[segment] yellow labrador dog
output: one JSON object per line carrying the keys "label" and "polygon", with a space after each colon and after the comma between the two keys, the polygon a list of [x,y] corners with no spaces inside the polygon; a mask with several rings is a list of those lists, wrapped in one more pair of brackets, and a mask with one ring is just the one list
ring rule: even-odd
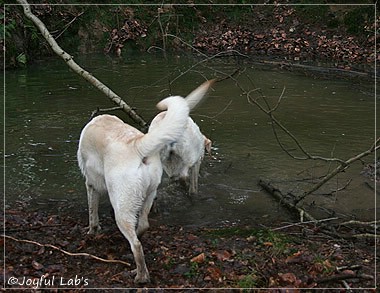
{"label": "yellow labrador dog", "polygon": [[79,166],[86,181],[89,210],[89,234],[99,231],[98,205],[99,195],[108,193],[115,215],[117,226],[129,242],[136,265],[135,283],[148,283],[150,279],[146,264],[143,249],[138,237],[144,233],[149,227],[148,216],[154,199],[156,195],[157,188],[161,181],[163,169],[160,157],[160,153],[165,146],[172,144],[181,138],[187,126],[189,117],[189,111],[199,103],[205,95],[213,81],[207,81],[184,98],[177,96],[168,97],[157,104],[157,108],[161,110],[167,110],[165,116],[156,127],[150,128],[146,135],[114,116],[108,115],[102,115],[95,118],[86,125],[80,134],[79,148],[77,154]]}
{"label": "yellow labrador dog", "polygon": [[[205,136],[201,132],[197,124],[189,117],[182,136],[164,147],[161,152],[161,158],[163,165],[163,169],[170,178],[176,180],[180,179],[182,181],[186,183],[189,181],[189,194],[198,194],[198,180],[200,167],[204,154],[205,148],[209,154],[211,151],[211,146],[212,142]],[[155,129],[166,116],[167,112],[161,112],[151,121],[150,129]]]}

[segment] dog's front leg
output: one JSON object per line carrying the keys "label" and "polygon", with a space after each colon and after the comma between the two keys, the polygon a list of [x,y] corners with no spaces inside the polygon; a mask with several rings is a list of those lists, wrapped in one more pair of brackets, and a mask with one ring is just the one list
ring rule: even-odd
{"label": "dog's front leg", "polygon": [[100,196],[98,191],[90,184],[86,183],[88,202],[89,222],[89,229],[88,234],[93,234],[99,231],[100,229],[98,213],[99,197]]}
{"label": "dog's front leg", "polygon": [[201,163],[201,159],[199,159],[190,169],[190,179],[189,194],[198,194],[198,184],[199,172]]}

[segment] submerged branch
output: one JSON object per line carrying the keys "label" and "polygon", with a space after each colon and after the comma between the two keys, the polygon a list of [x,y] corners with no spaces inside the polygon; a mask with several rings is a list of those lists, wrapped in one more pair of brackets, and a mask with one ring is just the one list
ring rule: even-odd
{"label": "submerged branch", "polygon": [[314,222],[318,222],[318,220],[308,213],[303,209],[295,205],[292,201],[287,199],[286,196],[281,193],[281,191],[272,186],[269,182],[264,182],[263,180],[259,180],[259,185],[265,190],[271,194],[283,205],[290,211],[294,212],[298,214],[301,222],[304,222],[304,219]]}
{"label": "submerged branch", "polygon": [[[252,90],[247,93],[248,103],[255,105],[272,120],[272,127],[275,137],[281,148],[285,153],[294,159],[301,160],[319,160],[327,162],[338,162],[344,165],[345,161],[338,158],[328,158],[320,156],[313,155],[308,152],[301,144],[295,136],[275,117],[273,112],[277,109],[279,105],[284,94],[285,87],[280,96],[276,105],[272,109],[269,105],[265,97],[266,96],[261,95],[269,109],[267,110],[263,105],[258,102],[258,100],[251,97],[251,93],[258,90]],[[292,154],[287,150],[281,141],[278,135],[277,131],[275,127],[276,125],[295,143],[298,148],[304,155],[304,157],[299,157]]]}

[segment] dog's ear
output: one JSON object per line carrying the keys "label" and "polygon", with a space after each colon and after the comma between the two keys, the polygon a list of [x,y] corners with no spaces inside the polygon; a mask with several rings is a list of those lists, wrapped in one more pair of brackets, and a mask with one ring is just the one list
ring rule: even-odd
{"label": "dog's ear", "polygon": [[190,93],[185,99],[190,109],[190,110],[194,109],[205,96],[210,87],[211,87],[213,83],[214,85],[215,79],[213,79],[205,82],[197,88]]}
{"label": "dog's ear", "polygon": [[210,157],[211,155],[211,153],[212,141],[205,136],[203,136],[204,138],[204,145],[206,150],[209,155]]}

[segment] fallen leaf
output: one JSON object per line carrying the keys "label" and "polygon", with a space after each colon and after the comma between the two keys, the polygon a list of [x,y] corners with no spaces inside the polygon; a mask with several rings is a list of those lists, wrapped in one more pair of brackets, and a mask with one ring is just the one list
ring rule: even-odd
{"label": "fallen leaf", "polygon": [[343,271],[342,270],[342,274],[347,275],[354,276],[357,274],[352,270],[347,269]]}
{"label": "fallen leaf", "polygon": [[36,270],[40,270],[44,268],[44,266],[36,261],[34,259],[32,262],[32,267]]}
{"label": "fallen leaf", "polygon": [[222,251],[219,251],[215,253],[218,260],[221,261],[229,261],[232,255],[231,253],[226,250]]}
{"label": "fallen leaf", "polygon": [[211,279],[216,280],[220,280],[221,282],[222,273],[220,269],[216,267],[208,267],[207,270],[208,275]]}
{"label": "fallen leaf", "polygon": [[280,280],[285,283],[288,284],[293,284],[295,283],[297,279],[295,275],[292,273],[283,273],[285,274],[279,273],[278,275]]}
{"label": "fallen leaf", "polygon": [[42,246],[37,253],[37,255],[40,255],[44,253],[45,252],[45,248],[46,247]]}
{"label": "fallen leaf", "polygon": [[202,253],[194,257],[190,260],[190,262],[203,263],[205,261],[205,257],[206,258],[204,253]]}
{"label": "fallen leaf", "polygon": [[311,262],[312,260],[312,256],[301,251],[298,251],[292,255],[287,257],[285,261],[287,263],[304,263]]}

